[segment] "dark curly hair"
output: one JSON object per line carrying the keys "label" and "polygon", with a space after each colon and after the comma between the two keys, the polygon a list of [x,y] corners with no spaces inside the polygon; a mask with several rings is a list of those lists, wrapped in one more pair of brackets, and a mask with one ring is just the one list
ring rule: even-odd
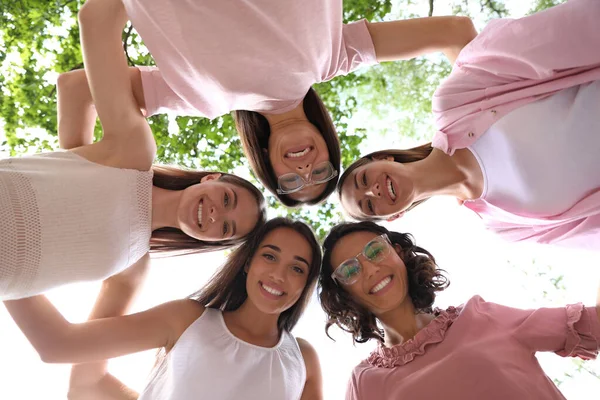
{"label": "dark curly hair", "polygon": [[318,293],[321,305],[327,316],[325,331],[330,338],[328,331],[332,325],[336,325],[343,330],[352,334],[354,342],[363,343],[373,338],[383,343],[384,339],[384,332],[377,324],[377,320],[374,314],[354,300],[348,292],[331,278],[334,268],[331,263],[331,256],[336,243],[345,236],[355,232],[367,231],[379,235],[386,234],[393,245],[400,247],[400,256],[406,266],[409,286],[408,293],[418,313],[431,313],[436,293],[448,287],[449,281],[445,275],[445,271],[437,268],[433,255],[426,250],[416,245],[411,235],[391,231],[372,222],[360,222],[356,223],[343,223],[334,227],[325,240],[323,246],[323,262],[318,283]]}

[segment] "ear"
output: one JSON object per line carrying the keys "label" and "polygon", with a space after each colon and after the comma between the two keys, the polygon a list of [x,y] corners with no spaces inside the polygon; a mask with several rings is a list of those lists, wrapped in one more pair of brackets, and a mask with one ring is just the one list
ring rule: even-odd
{"label": "ear", "polygon": [[249,270],[249,263],[246,263],[244,266],[244,273],[247,274]]}
{"label": "ear", "polygon": [[388,218],[387,219],[388,222],[391,222],[401,217],[405,214],[405,211],[403,211],[399,213],[392,216]]}
{"label": "ear", "polygon": [[221,173],[211,173],[201,178],[200,182],[203,183],[208,181],[215,180],[219,179],[222,175]]}
{"label": "ear", "polygon": [[381,155],[375,155],[377,156],[373,156],[370,158],[374,161],[394,161],[394,160],[393,156],[387,155],[389,156]]}
{"label": "ear", "polygon": [[268,156],[268,149],[266,148],[262,148],[262,151],[264,156]]}
{"label": "ear", "polygon": [[394,249],[397,254],[400,255],[402,254],[402,247],[398,244],[394,243],[393,246]]}

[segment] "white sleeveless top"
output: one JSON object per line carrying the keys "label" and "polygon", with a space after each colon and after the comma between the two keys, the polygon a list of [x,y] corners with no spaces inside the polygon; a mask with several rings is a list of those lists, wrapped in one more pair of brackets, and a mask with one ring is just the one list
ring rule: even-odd
{"label": "white sleeveless top", "polygon": [[489,203],[514,214],[535,217],[549,217],[563,213],[588,194],[600,188],[600,95],[600,80],[561,90],[549,97],[530,103],[511,112],[493,125],[469,148],[479,162],[484,178],[484,189],[481,197]]}
{"label": "white sleeveless top", "polygon": [[301,398],[306,378],[306,370],[303,358],[297,341],[290,333],[284,331],[278,344],[271,348],[260,347],[243,341],[234,336],[225,325],[222,312],[218,310],[207,308],[202,315],[186,329],[165,359],[166,366],[160,375],[153,378],[137,400],[196,400],[200,399],[221,400],[297,400]]}
{"label": "white sleeveless top", "polygon": [[0,160],[0,300],[17,299],[39,294],[64,284],[81,281],[102,280],[129,267],[148,252],[151,233],[151,217],[152,171],[142,172],[134,170],[113,168],[91,162],[69,151],[60,151]]}

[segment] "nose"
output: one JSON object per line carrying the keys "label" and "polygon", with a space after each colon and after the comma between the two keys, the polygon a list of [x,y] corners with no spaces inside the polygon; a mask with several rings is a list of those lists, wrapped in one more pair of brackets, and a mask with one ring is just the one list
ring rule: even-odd
{"label": "nose", "polygon": [[312,163],[308,162],[304,162],[299,164],[296,166],[297,173],[307,179],[312,171]]}
{"label": "nose", "polygon": [[272,268],[270,271],[269,276],[273,281],[274,282],[283,282],[284,280],[283,271],[284,273],[284,267],[279,266]]}
{"label": "nose", "polygon": [[381,192],[379,183],[374,183],[371,187],[366,190],[365,194],[370,197],[374,197],[378,198],[381,197]]}
{"label": "nose", "polygon": [[376,264],[372,263],[367,260],[361,260],[361,263],[363,268],[363,272],[366,279],[368,279],[377,273],[380,269],[380,267]]}
{"label": "nose", "polygon": [[216,206],[211,206],[209,210],[209,220],[211,223],[215,223],[217,220],[219,216],[219,213]]}

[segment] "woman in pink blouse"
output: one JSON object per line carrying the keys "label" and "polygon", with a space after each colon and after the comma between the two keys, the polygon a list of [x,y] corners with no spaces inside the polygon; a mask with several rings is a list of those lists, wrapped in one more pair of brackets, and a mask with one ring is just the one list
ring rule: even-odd
{"label": "woman in pink blouse", "polygon": [[449,283],[442,270],[437,269],[434,257],[426,250],[415,245],[410,235],[392,232],[372,222],[342,224],[335,227],[325,240],[323,264],[319,280],[319,295],[322,306],[328,316],[327,329],[333,324],[352,334],[355,342],[362,343],[372,339],[379,342],[378,348],[365,360],[355,367],[348,385],[346,398],[350,400],[375,399],[478,399],[497,400],[564,399],[559,390],[545,374],[534,356],[537,351],[552,351],[561,356],[575,356],[585,359],[595,359],[600,345],[600,307],[584,307],[581,303],[562,308],[543,308],[535,310],[520,310],[484,301],[480,296],[474,296],[463,305],[442,310],[433,308],[436,293],[445,289]]}
{"label": "woman in pink blouse", "polygon": [[600,35],[596,26],[600,16],[600,2],[592,0],[575,0],[518,20],[504,19],[494,20],[460,52],[450,76],[434,93],[433,106],[437,130],[432,143],[408,150],[383,150],[367,155],[349,167],[342,176],[338,187],[343,206],[352,216],[361,219],[394,219],[434,195],[450,195],[481,216],[486,227],[510,241],[532,241],[593,249],[600,248],[600,137],[600,60]]}
{"label": "woman in pink blouse", "polygon": [[340,167],[340,144],[328,111],[311,86],[377,62],[411,58],[422,52],[441,51],[452,57],[476,34],[471,21],[464,17],[442,17],[369,24],[365,20],[343,25],[342,0],[313,0],[293,1],[249,0],[194,1],[188,0],[123,0],[128,15],[156,62],[157,68],[142,67],[134,72],[134,88],[148,115],[164,112],[213,118],[234,111],[239,134],[250,165],[261,182],[287,206],[320,203],[334,190]]}

